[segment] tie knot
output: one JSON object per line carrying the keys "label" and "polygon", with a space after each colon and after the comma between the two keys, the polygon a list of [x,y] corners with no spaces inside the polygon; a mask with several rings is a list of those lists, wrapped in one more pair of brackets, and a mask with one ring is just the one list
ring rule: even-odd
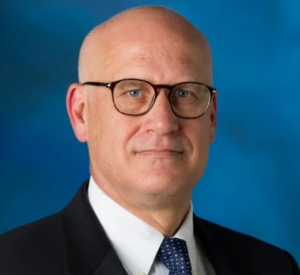
{"label": "tie knot", "polygon": [[170,272],[169,275],[191,275],[192,268],[190,262],[187,246],[185,241],[177,238],[165,238],[161,245],[157,255],[158,259],[168,268]]}

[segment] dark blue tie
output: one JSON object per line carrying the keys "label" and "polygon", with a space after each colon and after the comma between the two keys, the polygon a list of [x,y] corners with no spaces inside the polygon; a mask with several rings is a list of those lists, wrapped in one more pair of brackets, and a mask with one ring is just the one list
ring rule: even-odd
{"label": "dark blue tie", "polygon": [[158,259],[169,269],[169,275],[192,275],[192,269],[189,257],[187,246],[185,241],[181,239],[175,238],[165,238],[161,245],[157,255]]}

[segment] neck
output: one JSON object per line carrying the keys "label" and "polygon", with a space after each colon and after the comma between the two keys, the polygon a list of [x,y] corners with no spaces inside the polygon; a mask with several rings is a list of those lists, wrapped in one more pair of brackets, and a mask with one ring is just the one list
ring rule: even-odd
{"label": "neck", "polygon": [[104,184],[104,181],[98,177],[93,175],[93,177],[96,183],[102,191],[117,203],[131,213],[147,223],[163,235],[167,237],[171,237],[175,235],[183,222],[189,210],[190,206],[191,193],[184,197],[182,194],[169,196],[165,196],[149,195],[138,193],[135,191],[127,191],[119,192],[109,184]]}

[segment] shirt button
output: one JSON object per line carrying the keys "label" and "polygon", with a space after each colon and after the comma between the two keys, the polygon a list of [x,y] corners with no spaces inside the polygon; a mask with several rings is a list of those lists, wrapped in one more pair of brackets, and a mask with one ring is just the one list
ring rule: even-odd
{"label": "shirt button", "polygon": [[136,275],[147,275],[145,273],[141,272],[140,272]]}
{"label": "shirt button", "polygon": [[192,275],[198,275],[197,271],[192,271]]}

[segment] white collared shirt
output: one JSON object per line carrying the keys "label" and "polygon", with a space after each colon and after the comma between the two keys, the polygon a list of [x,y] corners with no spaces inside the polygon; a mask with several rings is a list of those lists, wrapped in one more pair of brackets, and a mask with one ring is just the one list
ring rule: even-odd
{"label": "white collared shirt", "polygon": [[[100,189],[91,175],[88,190],[88,195],[90,203],[96,215],[100,221],[115,251],[127,272],[129,275],[168,275],[169,271],[165,265],[156,259],[156,255],[164,239],[163,235],[148,224],[125,209],[109,197]],[[173,237],[179,238],[185,240],[187,245],[192,269],[193,275],[215,275],[214,271],[210,263],[199,247],[196,243],[193,231],[193,207],[192,202],[189,212],[179,230]]]}

